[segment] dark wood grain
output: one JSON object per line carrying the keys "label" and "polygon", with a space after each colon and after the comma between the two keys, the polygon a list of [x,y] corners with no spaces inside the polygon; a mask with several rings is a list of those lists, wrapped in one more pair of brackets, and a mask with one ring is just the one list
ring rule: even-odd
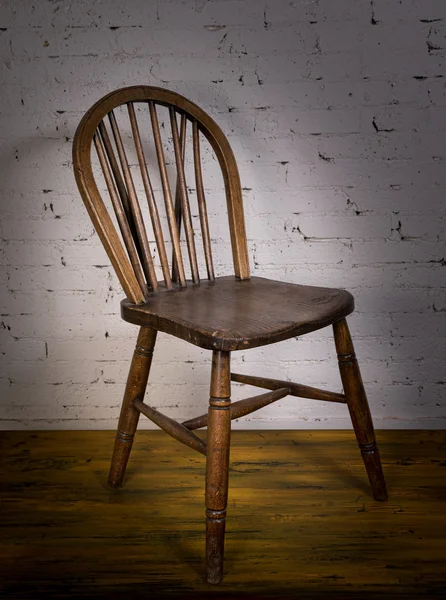
{"label": "dark wood grain", "polygon": [[388,430],[376,432],[387,477],[391,499],[386,504],[373,501],[353,431],[232,431],[225,578],[218,589],[205,583],[203,505],[204,457],[159,431],[138,431],[127,470],[126,489],[111,490],[105,485],[113,440],[112,431],[0,431],[0,491],[1,513],[0,558],[0,595],[7,600],[60,599],[182,598],[304,599],[367,600],[427,598],[444,599],[446,573],[445,512],[446,431]]}
{"label": "dark wood grain", "polygon": [[155,293],[158,289],[158,284],[152,258],[143,217],[139,203],[133,179],[119,128],[113,110],[108,115],[119,158],[128,194],[129,202],[135,225],[139,246],[141,250],[141,256],[142,266],[149,285]]}
{"label": "dark wood grain", "polygon": [[131,261],[132,266],[141,289],[146,296],[147,291],[147,287],[142,270],[135,242],[137,237],[130,227],[129,221],[130,209],[126,212],[124,206],[120,200],[112,174],[110,167],[107,161],[102,139],[97,133],[94,137],[94,143],[109,193],[110,197],[127,252]]}
{"label": "dark wood grain", "polygon": [[121,302],[121,314],[124,320],[139,325],[149,326],[179,337],[204,348],[228,351],[251,348],[291,338],[330,325],[336,320],[351,313],[354,305],[352,294],[342,290],[295,285],[256,277],[243,281],[230,277],[221,277],[212,282],[205,280],[198,286],[191,286],[173,293],[168,292],[150,296],[145,304],[137,306],[127,301]]}
{"label": "dark wood grain", "polygon": [[155,199],[151,182],[149,175],[138,125],[133,103],[129,102],[128,105],[129,116],[139,165],[149,210],[157,247],[159,255],[165,284],[168,289],[172,288],[172,284],[163,236],[157,205]]}
{"label": "dark wood grain", "polygon": [[173,251],[175,256],[175,263],[179,281],[181,286],[186,286],[186,279],[180,242],[180,235],[168,177],[158,118],[156,107],[154,102],[150,99],[149,104],[150,114],[155,145],[165,204],[166,213],[172,244]]}
{"label": "dark wood grain", "polygon": [[[181,238],[181,231],[182,217],[181,208],[180,185],[179,176],[177,175],[175,199],[175,218],[177,223],[178,231]],[[181,115],[180,130],[180,136],[181,156],[183,164],[185,159],[186,141],[186,135],[187,119],[184,113]],[[178,280],[178,269],[176,263],[175,252],[172,248],[172,281],[177,282]]]}
{"label": "dark wood grain", "polygon": [[144,397],[152,361],[157,334],[157,330],[141,327],[139,333],[131,364],[121,410],[112,459],[108,480],[108,484],[112,487],[117,487],[121,485],[123,480],[139,418],[139,412],[134,408],[133,403],[135,399]]}
{"label": "dark wood grain", "polygon": [[177,171],[179,196],[181,204],[181,212],[183,220],[189,257],[193,283],[199,283],[200,279],[198,269],[197,257],[196,252],[189,200],[184,169],[184,161],[178,129],[176,114],[174,107],[170,106],[169,109],[175,158]]}
{"label": "dark wood grain", "polygon": [[212,281],[215,279],[212,255],[210,236],[204,188],[201,165],[201,159],[199,135],[199,129],[197,121],[193,121],[193,142],[194,164],[197,198],[204,251],[206,263],[208,279]]}
{"label": "dark wood grain", "polygon": [[[119,196],[129,224],[129,225],[136,244],[137,242],[137,235],[127,190],[112,145],[106,126],[104,121],[101,121],[98,126],[97,130],[94,134],[94,137],[99,136],[104,146],[105,152],[118,190]],[[102,164],[101,167],[103,169]]]}
{"label": "dark wood grain", "polygon": [[139,412],[148,418],[176,440],[205,455],[207,454],[206,443],[197,436],[193,434],[183,425],[170,418],[140,401],[137,398],[133,403],[134,408]]}
{"label": "dark wood grain", "polygon": [[335,341],[339,364],[340,373],[349,410],[355,432],[372,488],[375,500],[382,501],[387,500],[388,496],[379,453],[375,438],[373,423],[366,395],[348,326],[346,320],[343,319],[333,325]]}
{"label": "dark wood grain", "polygon": [[207,440],[206,474],[206,579],[208,583],[217,584],[221,582],[223,575],[225,530],[228,493],[229,460],[230,448],[231,421],[230,412],[230,352],[213,351],[210,392],[208,415]]}
{"label": "dark wood grain", "polygon": [[[287,396],[290,392],[290,388],[281,388],[271,392],[255,396],[231,403],[230,408],[230,416],[231,420],[237,419],[252,413],[262,408]],[[190,419],[181,424],[189,430],[193,430],[208,426],[208,414],[203,415]]]}
{"label": "dark wood grain", "polygon": [[304,385],[286,381],[242,374],[231,373],[231,380],[237,382],[272,390],[278,390],[287,387],[289,390],[288,394],[296,397],[342,403],[346,403],[346,399],[345,395]]}

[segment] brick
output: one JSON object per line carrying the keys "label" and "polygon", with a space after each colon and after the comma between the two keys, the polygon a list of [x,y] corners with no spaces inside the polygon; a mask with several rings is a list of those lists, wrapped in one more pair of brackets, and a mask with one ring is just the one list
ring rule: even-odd
{"label": "brick", "polygon": [[342,21],[346,20],[351,21],[358,21],[368,22],[370,15],[370,3],[366,0],[359,0],[355,3],[343,2],[341,7],[328,2],[316,3],[311,0],[295,1],[291,2],[288,0],[268,0],[266,6],[266,21],[274,23],[279,23],[307,21]]}
{"label": "brick", "polygon": [[263,6],[259,3],[255,2],[242,2],[239,0],[228,0],[224,2],[208,2],[192,3],[187,0],[177,0],[173,1],[166,1],[159,4],[158,9],[158,13],[160,25],[166,28],[174,26],[188,27],[189,26],[215,26],[246,25],[253,27],[263,26]]}
{"label": "brick", "polygon": [[85,218],[84,222],[75,221],[71,219],[59,219],[50,217],[49,219],[31,219],[27,220],[21,219],[7,219],[3,220],[0,226],[0,235],[7,237],[12,240],[20,240],[24,239],[35,240],[62,240],[66,239],[77,240],[90,239],[94,234],[94,228]]}
{"label": "brick", "polygon": [[47,243],[27,241],[8,240],[5,244],[3,250],[4,253],[2,263],[7,266],[14,266],[18,264],[25,266],[54,265],[60,265],[62,257],[62,249],[56,245]]}
{"label": "brick", "polygon": [[368,190],[349,187],[342,190],[349,200],[352,209],[361,211],[368,210],[389,210],[396,214],[400,211],[409,211],[414,207],[423,205],[425,202],[429,211],[435,210],[441,212],[444,205],[443,198],[444,198],[445,186],[441,185],[433,185],[431,181],[424,186],[417,187],[404,182],[400,184],[398,183],[386,188],[368,189]]}
{"label": "brick", "polygon": [[386,240],[385,242],[379,241],[352,242],[352,255],[356,264],[409,264],[418,262],[427,263],[438,258],[438,253],[439,245],[432,242],[417,240]]}
{"label": "brick", "polygon": [[233,52],[245,52],[259,56],[280,54],[278,55],[295,54],[311,54],[317,51],[317,33],[314,27],[307,23],[296,23],[290,24],[285,24],[271,25],[261,28],[238,28],[234,36],[234,30],[230,30],[226,39],[226,47]]}
{"label": "brick", "polygon": [[30,291],[37,288],[42,289],[50,289],[54,291],[61,290],[68,290],[79,291],[101,289],[106,290],[108,286],[108,269],[75,269],[61,266],[56,268],[50,267],[24,267],[20,269],[15,268],[9,270],[9,278],[8,285],[12,290],[21,291]]}
{"label": "brick", "polygon": [[322,160],[333,161],[340,159],[376,160],[378,158],[382,160],[390,160],[413,159],[415,151],[421,160],[426,160],[426,153],[417,148],[420,140],[420,135],[412,131],[405,131],[400,133],[394,132],[380,132],[378,136],[376,132],[365,134],[353,134],[346,136],[332,135],[334,134],[325,135],[318,140],[318,151],[322,156]]}
{"label": "brick", "polygon": [[304,236],[308,238],[333,239],[339,238],[352,239],[365,239],[387,238],[390,234],[391,230],[391,219],[387,216],[372,216],[368,214],[350,217],[323,215],[307,216],[303,215],[296,218],[296,224]]}
{"label": "brick", "polygon": [[335,82],[349,80],[358,80],[361,72],[361,63],[357,55],[346,53],[341,53],[334,55],[313,55],[309,57],[303,56],[295,56],[289,57],[277,56],[259,57],[258,62],[258,76],[260,80],[269,83],[278,83],[311,79],[320,81]]}
{"label": "brick", "polygon": [[362,76],[372,80],[404,80],[430,78],[434,79],[443,76],[444,70],[444,57],[440,56],[430,56],[427,51],[419,52],[408,52],[404,50],[396,50],[391,53],[385,50],[378,50],[364,55],[362,63]]}
{"label": "brick", "polygon": [[440,0],[425,0],[421,2],[418,0],[406,0],[403,2],[399,0],[374,0],[374,6],[375,16],[377,20],[388,21],[392,22],[401,20],[413,21],[422,19],[427,20],[446,17],[445,3]]}
{"label": "brick", "polygon": [[340,263],[347,260],[349,256],[349,250],[343,243],[336,241],[303,241],[297,233],[298,238],[298,242],[277,242],[273,244],[269,242],[264,242],[256,243],[255,254],[255,262],[259,263],[263,265],[273,264],[278,266],[283,265],[294,265],[303,262],[310,264],[333,264]]}
{"label": "brick", "polygon": [[3,360],[8,361],[19,361],[36,360],[43,361],[47,359],[47,348],[45,342],[37,340],[12,340],[3,344],[0,350],[1,355],[3,356]]}
{"label": "brick", "polygon": [[399,216],[399,222],[401,222],[401,235],[406,239],[421,239],[444,240],[444,236],[446,229],[446,218],[435,215],[426,216],[420,215],[416,215],[412,216]]}

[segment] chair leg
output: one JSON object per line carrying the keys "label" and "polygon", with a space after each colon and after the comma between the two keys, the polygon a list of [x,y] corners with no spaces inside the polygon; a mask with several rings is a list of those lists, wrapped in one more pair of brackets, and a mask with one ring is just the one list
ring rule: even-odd
{"label": "chair leg", "polygon": [[139,333],[128,377],[120,415],[108,481],[109,486],[115,488],[121,486],[124,476],[140,414],[133,406],[133,401],[138,398],[142,400],[146,389],[157,333],[156,329],[141,327]]}
{"label": "chair leg", "polygon": [[206,579],[208,583],[216,584],[221,582],[223,574],[224,544],[228,487],[228,479],[231,423],[230,414],[230,352],[213,351],[207,434],[206,485]]}
{"label": "chair leg", "polygon": [[333,325],[334,335],[339,364],[340,373],[349,410],[358,443],[360,448],[375,500],[384,502],[388,497],[378,448],[376,443],[373,423],[368,403],[348,326],[346,320],[343,319]]}

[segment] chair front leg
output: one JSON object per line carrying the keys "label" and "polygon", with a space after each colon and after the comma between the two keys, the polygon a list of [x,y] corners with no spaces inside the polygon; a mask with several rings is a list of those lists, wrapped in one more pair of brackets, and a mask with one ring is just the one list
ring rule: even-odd
{"label": "chair front leg", "polygon": [[128,377],[121,410],[109,475],[108,484],[113,488],[118,487],[122,484],[140,414],[133,406],[133,400],[138,399],[143,400],[148,380],[157,333],[155,329],[141,327],[139,333]]}
{"label": "chair front leg", "polygon": [[206,477],[206,579],[208,583],[216,584],[221,582],[223,573],[224,545],[227,501],[231,421],[230,416],[230,352],[213,351],[209,407],[208,412],[207,441]]}
{"label": "chair front leg", "polygon": [[343,319],[333,325],[334,335],[339,364],[340,373],[348,406],[354,429],[370,482],[375,500],[384,502],[388,497],[378,448],[376,443],[373,423],[360,371],[354,349],[347,322]]}

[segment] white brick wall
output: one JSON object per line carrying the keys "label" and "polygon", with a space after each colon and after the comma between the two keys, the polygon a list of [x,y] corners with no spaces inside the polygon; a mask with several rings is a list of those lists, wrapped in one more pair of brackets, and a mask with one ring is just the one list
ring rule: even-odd
{"label": "white brick wall", "polygon": [[[211,113],[229,136],[240,166],[253,274],[299,283],[346,287],[356,295],[357,310],[350,320],[377,427],[446,427],[446,300],[445,194],[446,190],[446,2],[442,0],[128,0],[124,2],[2,0],[0,7],[1,92],[0,96],[2,285],[0,329],[0,419],[2,428],[104,428],[115,426],[137,329],[119,320],[121,291],[76,190],[71,165],[71,138],[84,111],[102,95],[120,86],[143,83],[165,86],[188,96]],[[147,401],[180,420],[207,409],[210,353],[160,334]],[[232,356],[240,371],[269,375],[341,390],[330,329],[298,339]],[[241,422],[240,427],[350,427],[345,407],[287,398]],[[230,251],[220,217],[224,200],[215,172],[209,181],[216,195],[208,201],[219,274],[231,272]],[[251,393],[252,389],[236,389],[235,399]]]}

